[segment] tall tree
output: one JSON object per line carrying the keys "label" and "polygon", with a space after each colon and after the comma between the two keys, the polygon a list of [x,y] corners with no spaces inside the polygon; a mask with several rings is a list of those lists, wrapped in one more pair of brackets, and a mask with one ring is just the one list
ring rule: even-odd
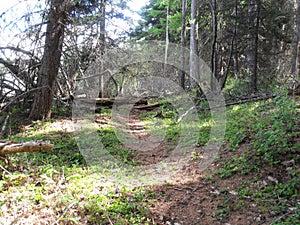
{"label": "tall tree", "polygon": [[181,1],[177,0],[172,1],[168,0],[150,0],[148,4],[144,7],[143,7],[141,12],[142,20],[139,21],[139,25],[136,27],[134,31],[130,33],[130,36],[136,39],[157,40],[161,40],[161,41],[165,40],[167,21],[166,15],[166,11],[169,11],[168,16],[169,38],[170,42],[180,42],[180,36],[181,20],[182,16],[181,11]]}
{"label": "tall tree", "polygon": [[29,117],[33,120],[40,120],[51,117],[51,109],[53,98],[53,90],[56,78],[58,74],[60,63],[60,57],[61,59],[65,27],[69,13],[71,8],[71,4],[70,0],[50,0],[50,8],[48,16],[47,26],[46,30],[45,45],[44,52],[39,72],[38,83],[39,90],[36,92],[32,109]]}
{"label": "tall tree", "polygon": [[186,60],[184,52],[185,53],[184,49],[186,48],[187,30],[187,0],[182,0],[182,17],[181,34],[181,40],[182,54],[181,58],[182,64],[182,69],[180,73],[180,85],[184,90],[185,88],[185,71],[184,73]]}
{"label": "tall tree", "polygon": [[[299,50],[300,46],[299,47],[300,33],[300,0],[296,0],[295,3],[295,31],[293,43],[293,50],[291,68],[291,73],[294,78],[298,77],[297,76],[296,74],[297,68],[297,60],[298,56],[300,56]],[[300,79],[300,71],[299,69],[298,79]],[[300,65],[299,66],[300,68]]]}
{"label": "tall tree", "polygon": [[168,56],[169,40],[169,17],[170,5],[169,0],[166,1],[167,6],[166,17],[166,27],[165,34],[166,32],[165,37],[165,50],[164,67],[164,73],[166,68]]}
{"label": "tall tree", "polygon": [[197,74],[197,67],[196,56],[198,52],[196,36],[197,29],[197,17],[196,19],[197,11],[197,0],[192,0],[191,3],[191,25],[190,32],[190,74],[191,78],[190,79],[191,85],[193,88],[194,84],[193,78],[195,78]]}
{"label": "tall tree", "polygon": [[[221,83],[220,81],[220,87],[222,91],[224,88],[229,75],[231,63],[234,62],[233,69],[234,76],[237,77],[238,69],[238,61],[237,44],[237,40],[236,42],[237,36],[237,29],[238,23],[237,19],[238,13],[238,0],[235,0],[234,5],[234,24],[230,46],[230,51],[226,69],[224,76],[222,79]],[[234,60],[233,58],[234,56]]]}
{"label": "tall tree", "polygon": [[218,26],[217,5],[217,1],[215,0],[213,0],[211,4],[210,2],[212,18],[213,36],[212,44],[211,57],[211,90],[215,92],[216,86],[215,82],[217,78],[217,72],[218,74],[217,67],[217,48],[218,30]]}
{"label": "tall tree", "polygon": [[[100,7],[100,28],[100,53],[102,58],[104,54],[106,46],[106,2],[107,4],[106,0],[101,0]],[[103,65],[101,65],[101,74],[99,78],[100,87],[99,98],[104,97],[104,78],[103,71],[104,73]]]}
{"label": "tall tree", "polygon": [[257,89],[258,70],[257,72],[258,62],[258,44],[259,36],[260,14],[260,0],[250,0],[248,4],[248,44],[247,61],[247,65],[249,72],[252,77],[252,88],[254,92],[257,92],[258,88]]}

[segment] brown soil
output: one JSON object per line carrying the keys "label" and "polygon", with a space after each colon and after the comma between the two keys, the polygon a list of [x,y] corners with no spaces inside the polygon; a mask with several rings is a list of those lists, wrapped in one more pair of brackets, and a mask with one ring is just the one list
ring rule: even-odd
{"label": "brown soil", "polygon": [[[181,173],[176,175],[172,184],[152,187],[155,194],[154,199],[159,199],[150,206],[151,216],[157,224],[170,224],[193,225],[230,224],[235,225],[258,224],[268,224],[271,218],[269,214],[265,212],[261,212],[259,208],[252,199],[243,199],[243,207],[239,206],[238,189],[244,181],[252,181],[252,175],[245,176],[235,175],[227,179],[222,179],[211,174],[220,167],[220,163],[229,160],[233,154],[227,152],[225,147],[220,151],[220,158],[213,163],[206,171],[199,171],[197,165],[199,162],[195,161],[190,163]],[[238,152],[234,154],[243,154],[245,147]]]}

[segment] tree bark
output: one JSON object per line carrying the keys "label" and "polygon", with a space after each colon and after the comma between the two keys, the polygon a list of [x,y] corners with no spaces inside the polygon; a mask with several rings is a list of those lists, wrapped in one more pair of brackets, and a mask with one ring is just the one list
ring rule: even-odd
{"label": "tree bark", "polygon": [[186,39],[187,34],[186,30],[187,18],[187,0],[182,0],[182,21],[181,38],[181,53],[182,69],[180,73],[180,85],[184,90],[185,88],[185,65],[186,61],[185,56]]}
{"label": "tree bark", "polygon": [[247,66],[250,74],[252,78],[252,88],[254,92],[257,92],[258,88],[257,87],[257,82],[258,76],[257,72],[258,56],[258,38],[260,19],[260,0],[251,0],[248,5],[248,41]]}
{"label": "tree bark", "polygon": [[196,24],[197,18],[196,19],[197,9],[197,0],[192,0],[191,3],[191,15],[190,42],[190,84],[192,89],[195,85],[195,81],[194,80],[197,76],[197,69],[198,69],[196,60],[197,52],[196,31],[197,32],[196,28]]}
{"label": "tree bark", "polygon": [[210,3],[211,9],[212,18],[213,36],[212,46],[211,55],[211,90],[214,92],[216,89],[217,73],[217,44],[218,32],[218,28],[217,19],[218,21],[217,14],[217,1],[215,0],[213,0],[211,4]]}
{"label": "tree bark", "polygon": [[164,73],[166,72],[166,68],[168,61],[168,56],[169,40],[169,11],[170,5],[169,0],[167,2],[166,22],[166,26],[165,37],[166,35],[165,40],[165,50],[164,67]]}
{"label": "tree bark", "polygon": [[3,156],[9,154],[13,154],[23,152],[35,152],[45,150],[50,151],[48,150],[53,150],[54,145],[47,142],[42,142],[38,141],[38,142],[33,141],[31,142],[27,142],[18,144],[12,143],[6,142],[8,143],[0,143],[0,156]]}
{"label": "tree bark", "polygon": [[234,49],[236,47],[236,43],[238,42],[236,40],[237,39],[237,25],[238,25],[237,16],[238,15],[238,3],[237,0],[235,0],[235,23],[234,23],[233,35],[231,40],[230,54],[229,55],[226,71],[224,77],[222,80],[220,89],[223,90],[226,84],[230,70],[230,65],[231,65],[232,61],[234,61],[234,72],[236,77],[237,76],[238,69],[236,67],[237,62],[235,62],[235,60],[237,61],[238,60],[238,56],[237,56],[237,48],[235,53],[236,54],[235,57],[237,58],[235,60],[233,60]]}
{"label": "tree bark", "polygon": [[[100,25],[99,23],[100,29],[100,33],[99,37],[100,41],[100,54],[102,58],[102,60],[104,60],[103,57],[105,53],[106,43],[106,0],[101,0],[100,7]],[[99,98],[104,97],[104,74],[101,73],[99,77],[100,89],[99,94]],[[101,68],[102,72],[104,71],[103,64],[102,62]]]}
{"label": "tree bark", "polygon": [[50,0],[50,11],[48,17],[45,40],[44,52],[39,72],[38,81],[37,85],[40,89],[36,92],[32,109],[29,118],[33,120],[42,120],[51,117],[51,108],[53,100],[53,90],[54,84],[58,74],[60,65],[60,60],[62,52],[65,24],[68,16],[71,4],[70,5],[70,0]]}
{"label": "tree bark", "polygon": [[256,6],[256,4],[255,0],[250,0],[248,4],[248,40],[247,59],[247,66],[248,72],[250,76],[254,76],[255,70],[255,53],[254,48],[255,50],[254,41],[255,37],[254,30],[254,14]]}
{"label": "tree bark", "polygon": [[235,79],[239,78],[238,77],[239,69],[239,51],[237,37],[238,27],[238,23],[237,19],[238,15],[238,5],[239,1],[237,0],[235,0],[235,26],[236,38],[234,40],[234,71]]}
{"label": "tree bark", "polygon": [[[295,3],[296,18],[295,19],[295,30],[293,46],[293,50],[291,66],[291,73],[294,78],[297,78],[297,58],[299,61],[298,56],[300,55],[299,50],[300,32],[300,0],[296,0]],[[300,80],[300,70],[298,73],[299,78]],[[298,66],[299,68],[299,65]]]}

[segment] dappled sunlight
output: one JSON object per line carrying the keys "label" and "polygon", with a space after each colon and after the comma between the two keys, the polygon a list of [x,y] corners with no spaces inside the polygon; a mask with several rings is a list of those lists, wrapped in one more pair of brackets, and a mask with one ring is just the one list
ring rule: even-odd
{"label": "dappled sunlight", "polygon": [[62,120],[60,121],[55,121],[51,123],[50,124],[50,125],[45,128],[45,131],[48,132],[63,132],[72,133],[81,129],[81,125],[71,120]]}

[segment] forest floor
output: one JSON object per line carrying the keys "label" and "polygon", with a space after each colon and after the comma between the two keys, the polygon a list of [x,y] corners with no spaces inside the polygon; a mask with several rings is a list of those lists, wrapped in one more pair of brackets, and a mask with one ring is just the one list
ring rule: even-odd
{"label": "forest floor", "polygon": [[[292,168],[288,166],[294,166],[295,161],[284,161],[282,165],[274,167],[267,164],[261,166],[259,171],[250,173],[246,172],[242,175],[238,172],[244,165],[233,162],[233,158],[241,162],[246,160],[250,150],[249,143],[244,143],[234,151],[230,151],[230,147],[225,145],[221,147],[218,157],[206,170],[199,169],[199,159],[201,162],[201,147],[195,148],[194,153],[195,157],[188,162],[180,172],[176,173],[166,185],[155,185],[152,189],[155,193],[152,199],[156,201],[149,208],[150,212],[149,217],[158,224],[182,224],[191,225],[230,224],[234,225],[267,224],[276,223],[276,213],[278,217],[278,212],[267,210],[267,207],[261,206],[257,203],[257,199],[249,194],[268,186],[274,185],[280,181],[285,182],[283,176],[287,176],[287,171]],[[169,153],[165,150],[175,144],[171,142],[164,143],[149,151],[142,149],[135,155],[134,159],[140,163],[145,164],[155,164],[167,157]],[[148,136],[145,124],[139,118],[141,114],[148,113],[150,111],[133,110],[129,120],[130,132],[140,139],[146,139]],[[296,209],[291,206],[287,208],[286,215],[282,215],[282,217],[295,213]],[[227,171],[223,169],[227,162],[231,163]],[[300,144],[300,134],[295,140],[295,144]],[[300,199],[298,196],[296,203],[300,207]],[[269,199],[265,202],[277,201],[279,199]],[[299,173],[300,171],[299,163],[297,167]],[[248,161],[249,164],[256,163]],[[155,107],[152,111],[156,112]],[[228,178],[226,173],[229,173]]]}
{"label": "forest floor", "polygon": [[[289,108],[296,103],[278,99],[276,103],[252,103],[228,109],[228,130],[217,158],[204,171],[199,168],[203,151],[200,145],[194,149],[185,165],[167,183],[129,188],[122,185],[122,180],[117,184],[113,184],[105,177],[105,173],[100,176],[90,169],[79,152],[72,134],[76,129],[76,123],[70,119],[55,119],[45,123],[40,122],[23,127],[21,132],[8,138],[17,141],[45,139],[55,143],[55,150],[51,153],[18,154],[10,157],[10,164],[1,163],[2,175],[0,182],[0,224],[130,224],[185,225],[228,224],[235,225],[258,224],[300,224],[300,129],[299,110],[295,104],[295,111]],[[158,163],[167,158],[177,142],[177,130],[164,115],[159,107],[148,109],[135,109],[131,111],[126,132],[141,140],[149,138],[149,127],[154,118],[166,119],[168,126],[167,139],[153,149],[148,146],[138,151],[126,148],[114,133],[117,123],[111,123],[111,111],[107,110],[96,117],[96,121],[99,127],[99,134],[105,147],[114,155],[134,165],[149,165]],[[206,136],[207,128],[203,126],[203,133],[199,143],[207,141]],[[283,123],[273,127],[275,117]],[[278,109],[276,104],[283,104],[282,109]],[[285,145],[281,152],[276,152],[281,146]],[[289,127],[291,122],[291,130],[286,130],[284,126]]]}

